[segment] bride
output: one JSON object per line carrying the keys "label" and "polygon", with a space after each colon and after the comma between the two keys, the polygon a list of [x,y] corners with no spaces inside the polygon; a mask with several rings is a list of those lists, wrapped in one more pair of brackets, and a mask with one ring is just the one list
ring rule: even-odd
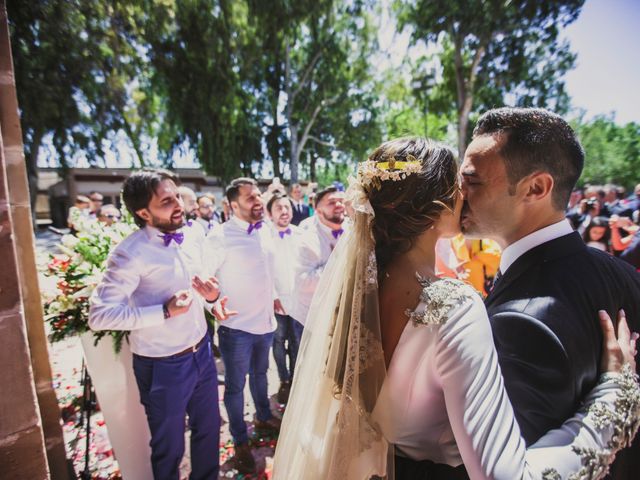
{"label": "bride", "polygon": [[480,296],[463,282],[434,276],[435,240],[458,233],[461,197],[456,161],[451,150],[422,139],[408,138],[383,143],[358,169],[358,179],[351,179],[347,197],[352,209],[353,227],[344,235],[327,264],[311,306],[300,348],[295,376],[275,455],[273,478],[285,480],[363,479],[404,475],[394,467],[394,447],[398,456],[453,465],[464,463],[471,479],[570,478],[602,478],[617,451],[631,441],[638,427],[640,412],[640,391],[634,374],[633,349],[624,317],[619,317],[619,345],[607,314],[600,314],[606,343],[616,347],[603,352],[603,374],[574,417],[527,449],[504,388],[487,316]]}

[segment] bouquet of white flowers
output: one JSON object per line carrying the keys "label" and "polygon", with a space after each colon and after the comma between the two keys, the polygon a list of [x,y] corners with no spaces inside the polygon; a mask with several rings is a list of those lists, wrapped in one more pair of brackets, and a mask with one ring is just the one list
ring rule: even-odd
{"label": "bouquet of white flowers", "polygon": [[[94,219],[82,215],[80,210],[73,211],[70,220],[76,230],[74,234],[64,235],[59,246],[62,253],[50,256],[50,260],[44,271],[44,275],[57,278],[55,291],[51,294],[44,294],[45,321],[49,323],[51,340],[56,341],[88,331],[89,297],[101,279],[105,269],[107,257],[117,244],[137,229],[128,212],[123,211],[123,221],[109,226]],[[112,336],[115,351],[119,352],[123,340],[129,332],[117,331],[101,331],[93,333],[96,344],[104,336]]]}

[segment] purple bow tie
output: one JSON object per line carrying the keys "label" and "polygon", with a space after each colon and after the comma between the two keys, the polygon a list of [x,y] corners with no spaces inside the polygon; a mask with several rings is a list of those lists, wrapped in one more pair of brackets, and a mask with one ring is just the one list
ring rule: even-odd
{"label": "purple bow tie", "polygon": [[278,232],[281,239],[282,239],[286,236],[284,235],[291,235],[291,230],[292,229],[288,228],[286,230]]}
{"label": "purple bow tie", "polygon": [[332,230],[332,232],[331,232],[334,238],[337,239],[344,233],[344,231],[341,227],[340,229]]}
{"label": "purple bow tie", "polygon": [[179,246],[183,241],[184,239],[184,233],[180,232],[176,232],[172,233],[166,233],[162,235],[157,235],[162,238],[164,242],[164,246],[167,247],[170,245],[171,241],[172,240],[176,242]]}
{"label": "purple bow tie", "polygon": [[263,223],[262,221],[259,221],[253,224],[249,224],[249,226],[247,230],[247,234],[251,234],[253,230],[258,230],[262,227]]}

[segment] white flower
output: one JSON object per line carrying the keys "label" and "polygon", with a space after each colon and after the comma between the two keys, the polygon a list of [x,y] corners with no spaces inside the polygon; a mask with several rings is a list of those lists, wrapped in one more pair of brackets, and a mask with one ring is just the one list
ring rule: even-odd
{"label": "white flower", "polygon": [[66,234],[62,236],[61,240],[61,244],[66,247],[70,249],[72,249],[79,243],[79,239],[74,235]]}

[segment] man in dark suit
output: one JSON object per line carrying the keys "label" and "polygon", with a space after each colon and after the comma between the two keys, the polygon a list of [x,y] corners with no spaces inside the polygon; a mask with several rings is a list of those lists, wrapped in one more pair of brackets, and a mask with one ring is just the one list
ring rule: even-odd
{"label": "man in dark suit", "polygon": [[310,209],[308,205],[303,201],[303,194],[301,185],[296,183],[292,185],[290,191],[290,195],[292,207],[292,218],[291,223],[297,226],[303,220],[310,216]]}
{"label": "man in dark suit", "polygon": [[[527,445],[534,443],[548,430],[558,427],[579,408],[581,399],[597,382],[602,339],[597,312],[604,308],[614,319],[620,307],[624,309],[632,331],[640,330],[640,275],[629,265],[607,254],[585,246],[578,233],[573,231],[564,213],[571,192],[583,169],[584,152],[572,129],[561,117],[542,109],[499,108],[485,113],[479,120],[461,167],[465,200],[461,220],[462,231],[469,237],[495,239],[503,249],[498,278],[486,302],[506,387]],[[632,447],[621,452],[612,469],[612,478],[621,479],[637,478],[640,467],[640,445],[637,440]]]}

